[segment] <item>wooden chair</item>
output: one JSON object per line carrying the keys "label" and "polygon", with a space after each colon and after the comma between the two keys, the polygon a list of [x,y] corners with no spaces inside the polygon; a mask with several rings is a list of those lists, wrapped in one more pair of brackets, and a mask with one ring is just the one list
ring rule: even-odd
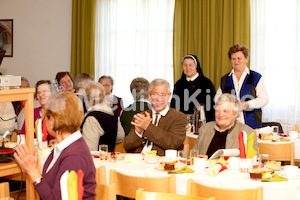
{"label": "wooden chair", "polygon": [[278,122],[262,122],[262,127],[271,126],[269,127],[274,126],[278,126],[278,133],[283,133],[283,129],[281,124]]}
{"label": "wooden chair", "polygon": [[192,196],[196,196],[209,197],[213,196],[216,197],[216,200],[261,200],[262,198],[262,187],[259,187],[255,189],[227,189],[211,187],[203,185],[199,183],[197,183],[190,179],[188,182],[187,195]]}
{"label": "wooden chair", "polygon": [[0,183],[0,199],[6,197],[10,197],[10,193],[9,184],[8,182],[2,182],[4,183]]}
{"label": "wooden chair", "polygon": [[95,177],[97,184],[100,184],[107,185],[106,174],[106,168],[105,166],[101,166],[98,168],[96,168],[96,179]]}
{"label": "wooden chair", "polygon": [[111,184],[107,185],[103,184],[97,184],[95,190],[96,194],[95,199],[98,200],[98,199],[101,200],[116,200],[116,191],[115,184]]}
{"label": "wooden chair", "polygon": [[197,139],[198,138],[194,138],[192,137],[186,136],[186,137],[183,143],[185,145],[183,146],[188,146],[188,150],[187,148],[188,154],[192,148],[193,149],[194,144]]}
{"label": "wooden chair", "polygon": [[124,139],[121,143],[117,143],[115,146],[115,147],[114,151],[117,152],[123,153],[127,153],[124,147]]}
{"label": "wooden chair", "polygon": [[184,195],[180,195],[171,193],[151,192],[142,191],[144,190],[142,189],[138,189],[136,193],[136,200],[215,200],[215,197],[206,198],[204,197],[197,197]]}
{"label": "wooden chair", "polygon": [[127,175],[120,173],[115,170],[110,170],[110,184],[115,184],[116,186],[116,194],[122,196],[129,198],[135,198],[137,189],[142,188],[145,190],[153,192],[157,192],[176,193],[176,177],[175,175],[171,175],[167,177],[139,177]]}
{"label": "wooden chair", "polygon": [[282,161],[289,161],[291,165],[294,165],[295,163],[295,152],[294,142],[287,143],[283,143],[277,142],[279,143],[258,143],[259,153],[260,154],[269,154],[269,160]]}

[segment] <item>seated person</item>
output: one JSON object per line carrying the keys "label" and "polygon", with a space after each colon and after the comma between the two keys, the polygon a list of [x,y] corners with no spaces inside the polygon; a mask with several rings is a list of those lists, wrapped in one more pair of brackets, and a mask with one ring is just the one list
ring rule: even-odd
{"label": "seated person", "polygon": [[111,76],[101,76],[98,81],[98,82],[102,84],[105,90],[106,96],[106,98],[110,103],[113,110],[114,111],[116,112],[118,117],[120,117],[121,112],[124,106],[123,107],[123,102],[122,98],[116,96],[112,94],[114,82]]}
{"label": "seated person", "polygon": [[[37,99],[39,102],[41,106],[34,109],[34,125],[36,125],[36,124],[37,119],[41,119],[43,120],[42,124],[43,140],[44,141],[49,141],[55,138],[49,134],[48,134],[46,125],[46,121],[44,119],[44,110],[47,102],[52,95],[56,94],[51,84],[50,80],[41,80],[37,82],[35,86]],[[25,124],[23,124],[20,134],[25,134]]]}
{"label": "seated person", "polygon": [[151,106],[148,101],[148,94],[147,94],[149,86],[149,82],[144,78],[140,77],[141,78],[134,78],[130,85],[130,90],[134,99],[135,102],[123,110],[120,119],[126,135],[130,132],[131,126],[131,122],[134,115],[145,110],[148,110]]}
{"label": "seated person", "polygon": [[59,88],[63,91],[67,91],[74,92],[75,90],[73,88],[73,80],[72,76],[69,72],[65,71],[67,72],[59,72],[56,74],[56,78],[57,84],[61,87]]}
{"label": "seated person", "polygon": [[1,134],[0,140],[2,136],[6,131],[14,131],[15,120],[16,116],[14,109],[14,108],[11,102],[0,102],[0,136]]}
{"label": "seated person", "polygon": [[87,113],[85,115],[81,126],[82,130],[82,135],[91,151],[98,151],[100,144],[107,144],[109,152],[114,152],[115,144],[122,142],[125,136],[125,134],[118,117],[112,110],[109,104],[105,99],[105,92],[103,86],[99,83],[93,82],[88,85],[86,89],[86,93],[88,100],[88,104],[89,108]]}
{"label": "seated person", "polygon": [[169,107],[169,100],[171,96],[170,87],[169,83],[163,79],[154,79],[150,84],[148,94],[152,107],[152,110],[148,110],[142,113],[139,113],[134,116],[131,123],[133,126],[129,134],[125,137],[124,146],[125,150],[129,152],[147,152],[153,150],[157,150],[157,155],[164,156],[165,150],[170,149],[182,149],[186,134],[187,117],[181,112]]}
{"label": "seated person", "polygon": [[[239,149],[239,141],[238,136],[241,131],[245,131],[248,136],[255,131],[250,127],[240,122],[236,119],[239,115],[241,109],[241,105],[238,99],[234,96],[230,94],[222,94],[216,102],[215,115],[215,121],[207,123],[200,128],[199,135],[194,145],[193,149],[198,149],[200,154],[210,157],[213,153],[219,149]],[[253,147],[258,152],[257,142],[257,138],[255,135],[255,139]]]}
{"label": "seated person", "polygon": [[75,79],[75,94],[79,97],[83,104],[84,112],[85,114],[87,111],[87,102],[85,90],[87,86],[90,82],[94,82],[94,77],[91,75],[87,73],[80,73]]}
{"label": "seated person", "polygon": [[77,174],[80,169],[84,173],[83,180],[84,193],[83,194],[83,199],[87,199],[94,200],[96,183],[95,179],[96,171],[94,163],[87,145],[81,135],[79,128],[83,117],[83,111],[82,104],[77,96],[69,92],[63,92],[63,93],[49,99],[45,107],[45,119],[47,123],[47,127],[49,134],[56,138],[57,141],[52,152],[48,157],[41,173],[38,164],[38,152],[36,149],[33,155],[29,153],[29,151],[26,145],[18,145],[14,154],[15,158],[22,169],[30,178],[33,182],[34,186],[40,197],[40,199],[61,199],[61,183],[60,185],[61,176],[68,170],[74,170]]}

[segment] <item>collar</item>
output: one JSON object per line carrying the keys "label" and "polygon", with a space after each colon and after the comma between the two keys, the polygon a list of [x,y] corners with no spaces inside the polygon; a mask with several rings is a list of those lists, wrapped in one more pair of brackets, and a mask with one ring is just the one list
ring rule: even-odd
{"label": "collar", "polygon": [[196,74],[196,75],[191,78],[186,77],[186,80],[189,81],[194,81],[199,75],[199,73]]}
{"label": "collar", "polygon": [[[228,128],[224,131],[223,132],[229,131],[227,132],[229,133],[231,129],[235,126],[236,122],[236,119],[233,124],[230,126],[228,127],[230,128]],[[220,131],[218,132],[222,133],[216,123],[215,123],[214,127],[216,131]]]}
{"label": "collar", "polygon": [[81,133],[79,130],[73,133],[69,136],[60,142],[61,143],[55,144],[55,149],[59,151],[60,152],[61,152],[70,145],[82,137],[81,134]]}
{"label": "collar", "polygon": [[109,114],[113,115],[113,112],[110,106],[104,103],[102,103],[94,105],[87,110],[90,111],[102,111]]}
{"label": "collar", "polygon": [[[243,73],[250,74],[250,70],[246,65],[245,71],[244,69]],[[230,77],[234,72],[234,69],[233,68],[229,74]]]}
{"label": "collar", "polygon": [[[170,109],[168,105],[165,109],[159,112],[158,112],[161,116],[165,116],[169,110]],[[152,107],[152,115],[156,113],[156,112]]]}

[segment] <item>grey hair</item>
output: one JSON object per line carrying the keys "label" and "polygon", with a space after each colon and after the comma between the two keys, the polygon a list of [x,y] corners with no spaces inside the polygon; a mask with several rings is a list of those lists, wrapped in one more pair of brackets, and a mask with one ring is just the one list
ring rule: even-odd
{"label": "grey hair", "polygon": [[103,103],[105,96],[105,92],[104,88],[101,83],[95,82],[90,82],[85,89],[89,104],[91,105],[95,105],[98,104]]}
{"label": "grey hair", "polygon": [[157,86],[164,85],[168,88],[168,93],[172,92],[171,91],[169,82],[167,80],[159,78],[158,78],[156,79],[155,79],[150,83],[148,92],[151,93],[152,93],[153,87],[153,86]]}
{"label": "grey hair", "polygon": [[94,77],[91,74],[87,73],[80,73],[75,79],[75,90],[78,91],[80,89],[85,89],[90,82],[93,81],[94,81]]}
{"label": "grey hair", "polygon": [[218,99],[217,98],[216,105],[221,105],[225,103],[232,103],[232,109],[234,113],[235,114],[239,114],[241,110],[241,105],[240,101],[236,98],[237,97],[233,95],[228,93],[226,93],[222,94]]}

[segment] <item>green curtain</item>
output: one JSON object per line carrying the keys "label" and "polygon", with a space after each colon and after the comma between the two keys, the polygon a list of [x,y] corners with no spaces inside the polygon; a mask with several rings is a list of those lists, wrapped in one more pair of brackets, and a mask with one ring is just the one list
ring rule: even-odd
{"label": "green curtain", "polygon": [[182,72],[181,59],[187,54],[193,54],[197,56],[200,62],[204,75],[210,79],[217,89],[220,83],[220,78],[232,69],[230,61],[228,57],[228,51],[231,46],[235,44],[247,45],[250,49],[250,0],[175,0],[174,27],[173,39],[174,69],[174,81],[180,79]]}
{"label": "green curtain", "polygon": [[96,7],[96,0],[72,0],[72,33],[71,56],[71,73],[74,78],[79,74],[84,72],[89,73],[94,76],[94,53],[95,29]]}

